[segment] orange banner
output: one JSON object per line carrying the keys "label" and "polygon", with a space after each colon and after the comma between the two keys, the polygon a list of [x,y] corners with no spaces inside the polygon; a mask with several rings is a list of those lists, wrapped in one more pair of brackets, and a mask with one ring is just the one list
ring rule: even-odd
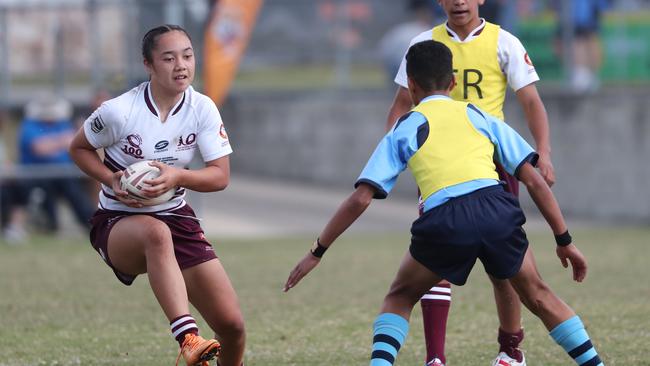
{"label": "orange banner", "polygon": [[248,43],[260,8],[264,0],[218,0],[211,15],[206,31],[204,49],[204,91],[218,106],[222,104],[227,95],[238,68],[242,56]]}

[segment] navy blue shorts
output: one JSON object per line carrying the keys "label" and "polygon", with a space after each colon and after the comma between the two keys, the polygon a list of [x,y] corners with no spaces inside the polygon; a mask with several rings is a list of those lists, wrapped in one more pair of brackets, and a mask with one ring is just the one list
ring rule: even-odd
{"label": "navy blue shorts", "polygon": [[501,185],[484,188],[453,199],[426,212],[413,223],[411,229],[412,238],[410,248],[410,252],[413,258],[438,275],[456,285],[464,285],[477,259],[481,260],[487,273],[499,279],[512,278],[519,270],[529,243],[522,227],[526,220],[516,197],[505,190]]}
{"label": "navy blue shorts", "polygon": [[90,220],[92,227],[90,234],[90,240],[93,247],[112,270],[118,279],[127,286],[132,284],[137,275],[122,273],[114,267],[108,255],[108,238],[111,230],[119,220],[130,215],[148,215],[160,220],[168,226],[171,232],[175,256],[181,270],[188,268],[213,259],[217,257],[211,245],[207,240],[192,208],[187,204],[180,208],[166,213],[168,215],[149,213],[103,210],[97,210]]}

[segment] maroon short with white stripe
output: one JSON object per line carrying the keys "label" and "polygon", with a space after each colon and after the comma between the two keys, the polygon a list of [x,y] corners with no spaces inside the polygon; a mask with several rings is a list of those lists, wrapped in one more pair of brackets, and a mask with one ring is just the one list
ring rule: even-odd
{"label": "maroon short with white stripe", "polygon": [[423,320],[426,350],[426,354],[425,364],[436,358],[440,359],[443,364],[446,363],[445,346],[446,338],[447,322],[451,301],[451,289],[449,284],[438,284],[431,288],[427,293],[423,295],[420,301],[421,305]]}
{"label": "maroon short with white stripe", "polygon": [[497,172],[501,181],[505,182],[505,190],[513,194],[514,196],[519,197],[519,180],[515,177],[509,174],[501,164],[495,161],[496,169]]}
{"label": "maroon short with white stripe", "polygon": [[446,284],[441,284],[433,287],[425,294],[424,294],[421,299],[432,300],[447,302],[451,302],[451,290],[450,285]]}
{"label": "maroon short with white stripe", "polygon": [[136,275],[127,274],[119,271],[114,267],[108,255],[108,238],[111,230],[120,219],[133,215],[148,215],[164,222],[169,228],[171,232],[175,256],[181,270],[188,268],[213,259],[217,258],[212,246],[206,239],[203,231],[193,210],[189,205],[185,204],[183,207],[170,211],[154,213],[147,213],[105,210],[101,209],[97,210],[90,220],[92,226],[90,234],[90,241],[93,247],[113,270],[117,278],[126,285],[131,285],[135,279]]}

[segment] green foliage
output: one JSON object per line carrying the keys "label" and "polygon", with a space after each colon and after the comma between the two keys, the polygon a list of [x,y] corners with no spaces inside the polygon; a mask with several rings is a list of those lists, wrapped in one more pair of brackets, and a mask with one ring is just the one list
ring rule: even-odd
{"label": "green foliage", "polygon": [[[646,11],[636,12],[612,12],[605,14],[602,24],[602,29],[598,34],[599,40],[602,44],[603,64],[599,74],[602,80],[617,82],[634,83],[647,83],[650,78],[650,39],[647,35],[650,29],[650,12]],[[556,19],[545,15],[539,18],[524,19],[519,25],[516,34],[525,46],[543,82],[560,80],[565,76],[562,67],[562,55],[558,52],[561,46]]]}
{"label": "green foliage", "polygon": [[[142,276],[130,287],[123,286],[84,240],[67,241],[39,238],[24,246],[0,245],[0,365],[173,365],[178,349],[169,332],[168,325],[149,288],[146,277]],[[408,235],[360,236],[343,236],[325,256],[320,266],[288,294],[280,291],[290,270],[310,246],[311,238],[291,238],[264,240],[214,240],[215,246],[238,292],[246,320],[248,339],[246,358],[249,365],[367,365],[371,339],[371,324],[408,243]],[[650,341],[648,318],[650,311],[650,295],[646,280],[649,230],[630,228],[576,229],[573,236],[589,260],[590,272],[585,283],[571,283],[569,271],[562,268],[555,256],[552,236],[546,231],[530,235],[540,271],[551,287],[580,314],[607,365],[650,365],[644,353]],[[448,357],[452,365],[487,365],[495,355],[497,322],[491,287],[478,263],[467,286],[454,288],[447,343]],[[552,341],[539,321],[525,311],[526,338],[523,346],[531,364],[555,366],[572,364],[562,350]],[[422,365],[424,353],[420,310],[413,313],[409,338],[398,358],[397,365]],[[204,335],[211,334],[204,322],[199,322]]]}

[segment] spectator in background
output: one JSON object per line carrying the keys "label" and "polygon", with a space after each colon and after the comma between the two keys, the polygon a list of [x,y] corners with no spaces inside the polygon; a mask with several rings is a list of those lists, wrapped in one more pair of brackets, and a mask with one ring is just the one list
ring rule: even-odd
{"label": "spectator in background", "polygon": [[487,0],[480,7],[480,15],[487,21],[495,24],[499,24],[502,28],[514,34],[515,32],[518,20],[517,7],[517,0]]}
{"label": "spectator in background", "polygon": [[76,128],[80,128],[88,115],[89,115],[98,108],[106,101],[113,97],[109,90],[100,88],[100,89],[95,90],[90,100],[87,108],[84,108],[78,111],[78,117],[76,121]]}
{"label": "spectator in background", "polygon": [[409,42],[416,35],[432,27],[437,18],[441,18],[445,15],[433,0],[408,0],[407,5],[408,11],[412,13],[413,19],[407,22],[399,24],[388,31],[382,38],[379,45],[379,51],[386,73],[389,82],[392,86],[392,81],[398,70],[402,59],[408,48]]}
{"label": "spectator in background", "polygon": [[492,0],[490,1],[485,1],[480,7],[480,13],[483,18],[487,21],[492,23],[499,24],[502,17],[501,15],[503,6],[503,0]]}
{"label": "spectator in background", "polygon": [[[600,31],[601,16],[602,12],[608,8],[608,0],[574,0],[567,6],[571,6],[571,21],[572,29],[568,30],[572,32],[573,42],[572,47],[573,67],[571,71],[571,85],[574,91],[579,93],[592,92],[596,91],[599,87],[600,83],[598,75],[602,64],[602,51],[599,33]],[[567,31],[565,23],[560,15],[558,23],[558,45],[562,45],[561,40],[565,31]],[[562,14],[562,3],[556,0],[555,5],[558,14]],[[559,50],[564,51],[559,47],[555,47]]]}
{"label": "spectator in background", "polygon": [[0,171],[3,171],[0,175],[0,212],[2,233],[2,237],[6,242],[14,244],[23,242],[26,238],[25,222],[26,222],[27,191],[16,180],[11,178],[9,173],[16,167],[8,156],[5,140],[8,134],[5,127],[6,121],[6,115],[4,111],[0,111],[0,143]]}
{"label": "spectator in background", "polygon": [[[22,123],[18,134],[19,146],[19,163],[25,167],[41,167],[47,165],[73,165],[68,152],[68,147],[76,130],[72,121],[72,106],[68,101],[62,98],[53,96],[47,96],[30,101],[25,108],[25,117]],[[61,196],[68,201],[79,224],[89,229],[89,219],[93,211],[90,199],[80,177],[58,176],[51,177],[34,179],[27,185],[31,191],[38,189],[44,193],[39,203],[44,210],[46,221],[44,229],[51,232],[59,230],[59,217],[57,207],[57,198]],[[51,171],[56,174],[56,167]]]}

